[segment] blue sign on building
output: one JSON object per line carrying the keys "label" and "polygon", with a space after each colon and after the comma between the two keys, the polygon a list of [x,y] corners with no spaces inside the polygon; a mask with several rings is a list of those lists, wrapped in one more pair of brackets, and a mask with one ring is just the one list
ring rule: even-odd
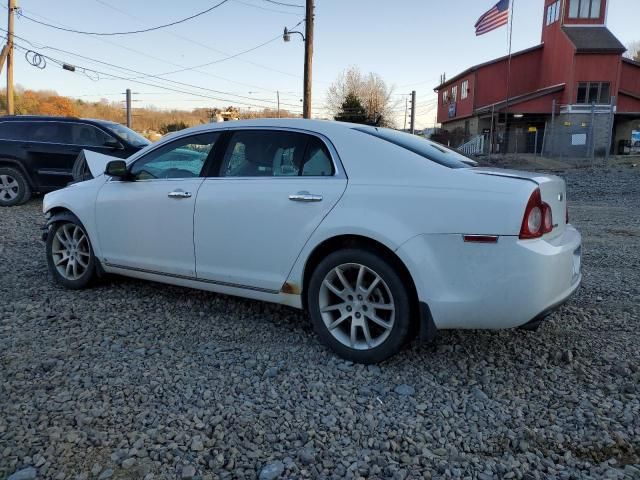
{"label": "blue sign on building", "polygon": [[450,103],[448,109],[448,118],[452,118],[456,117],[456,103]]}

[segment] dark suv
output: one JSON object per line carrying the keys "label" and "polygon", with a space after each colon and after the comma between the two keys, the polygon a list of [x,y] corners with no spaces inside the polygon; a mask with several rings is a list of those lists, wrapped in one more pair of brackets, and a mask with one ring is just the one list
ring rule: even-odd
{"label": "dark suv", "polygon": [[149,141],[132,130],[117,123],[100,120],[60,117],[32,116],[0,116],[0,206],[12,206],[26,202],[31,196],[32,192],[47,192],[64,187],[72,180],[72,170],[77,157],[83,149],[89,150],[115,157],[126,158],[150,143]]}

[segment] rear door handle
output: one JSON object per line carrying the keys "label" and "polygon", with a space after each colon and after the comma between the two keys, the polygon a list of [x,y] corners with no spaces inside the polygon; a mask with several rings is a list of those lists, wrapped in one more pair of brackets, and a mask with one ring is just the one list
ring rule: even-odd
{"label": "rear door handle", "polygon": [[305,191],[304,191],[289,195],[289,200],[299,202],[319,202],[323,200],[322,195],[312,194]]}
{"label": "rear door handle", "polygon": [[188,198],[192,197],[192,194],[190,192],[186,192],[181,190],[177,190],[168,193],[168,197],[171,198],[177,199]]}

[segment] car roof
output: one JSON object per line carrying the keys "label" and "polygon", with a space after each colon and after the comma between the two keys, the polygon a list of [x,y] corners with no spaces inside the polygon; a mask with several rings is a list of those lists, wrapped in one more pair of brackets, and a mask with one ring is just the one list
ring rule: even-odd
{"label": "car roof", "polygon": [[214,130],[235,129],[258,127],[289,128],[306,130],[327,135],[355,127],[355,124],[325,120],[316,120],[296,118],[263,118],[259,119],[242,120],[202,124],[197,126],[175,132],[172,136],[179,136],[190,133],[206,132]]}
{"label": "car roof", "polygon": [[82,122],[106,125],[115,123],[108,120],[85,118],[70,116],[58,116],[36,115],[5,115],[0,117],[0,121],[61,121]]}

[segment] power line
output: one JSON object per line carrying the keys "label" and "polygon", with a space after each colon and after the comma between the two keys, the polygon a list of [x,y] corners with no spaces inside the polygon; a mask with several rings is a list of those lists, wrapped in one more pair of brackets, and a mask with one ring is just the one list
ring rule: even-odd
{"label": "power line", "polygon": [[[224,58],[201,64],[194,66],[157,74],[148,76],[155,77],[160,77],[177,73],[194,70],[205,67],[209,66],[226,61],[256,50],[273,42],[282,38],[282,34],[280,34],[275,37],[268,40],[260,44],[238,53],[229,56]],[[302,20],[290,29],[293,29],[300,25],[304,20]],[[147,75],[140,77],[132,77],[132,79],[139,78],[146,78]]]}
{"label": "power line", "polygon": [[278,1],[274,0],[263,0],[266,1],[266,2],[282,6],[292,7],[299,8],[305,8],[305,6],[304,5],[294,4],[283,2]]}
{"label": "power line", "polygon": [[46,22],[40,21],[20,13],[19,16],[35,23],[55,29],[78,34],[102,36],[109,36],[126,35],[144,33],[180,24],[210,12],[228,2],[230,0],[222,0],[221,2],[209,8],[188,17],[165,24],[140,30],[119,32],[96,32],[82,31],[70,28],[61,27],[50,24]]}
{"label": "power line", "polygon": [[[138,80],[131,80],[135,83],[174,92],[208,99],[223,102],[265,109],[266,108],[273,108],[262,105],[235,100],[232,100],[203,94],[191,91],[183,90],[176,88],[145,82]],[[79,71],[82,73],[91,72],[100,75],[112,77],[121,80],[130,80],[125,77],[102,71],[91,68],[73,65],[73,71]],[[38,52],[34,52],[21,45],[15,44],[15,47],[26,52],[33,52],[59,66],[62,68],[67,63],[58,59]],[[290,105],[298,108],[300,107],[296,105]]]}
{"label": "power line", "polygon": [[[240,4],[250,7],[251,7],[265,11],[267,11],[288,15],[298,15],[298,13],[293,12],[289,11],[277,10],[272,8],[260,6],[255,4],[250,3],[240,0],[231,0],[235,3]],[[99,1],[101,0],[97,0],[95,1]]]}

